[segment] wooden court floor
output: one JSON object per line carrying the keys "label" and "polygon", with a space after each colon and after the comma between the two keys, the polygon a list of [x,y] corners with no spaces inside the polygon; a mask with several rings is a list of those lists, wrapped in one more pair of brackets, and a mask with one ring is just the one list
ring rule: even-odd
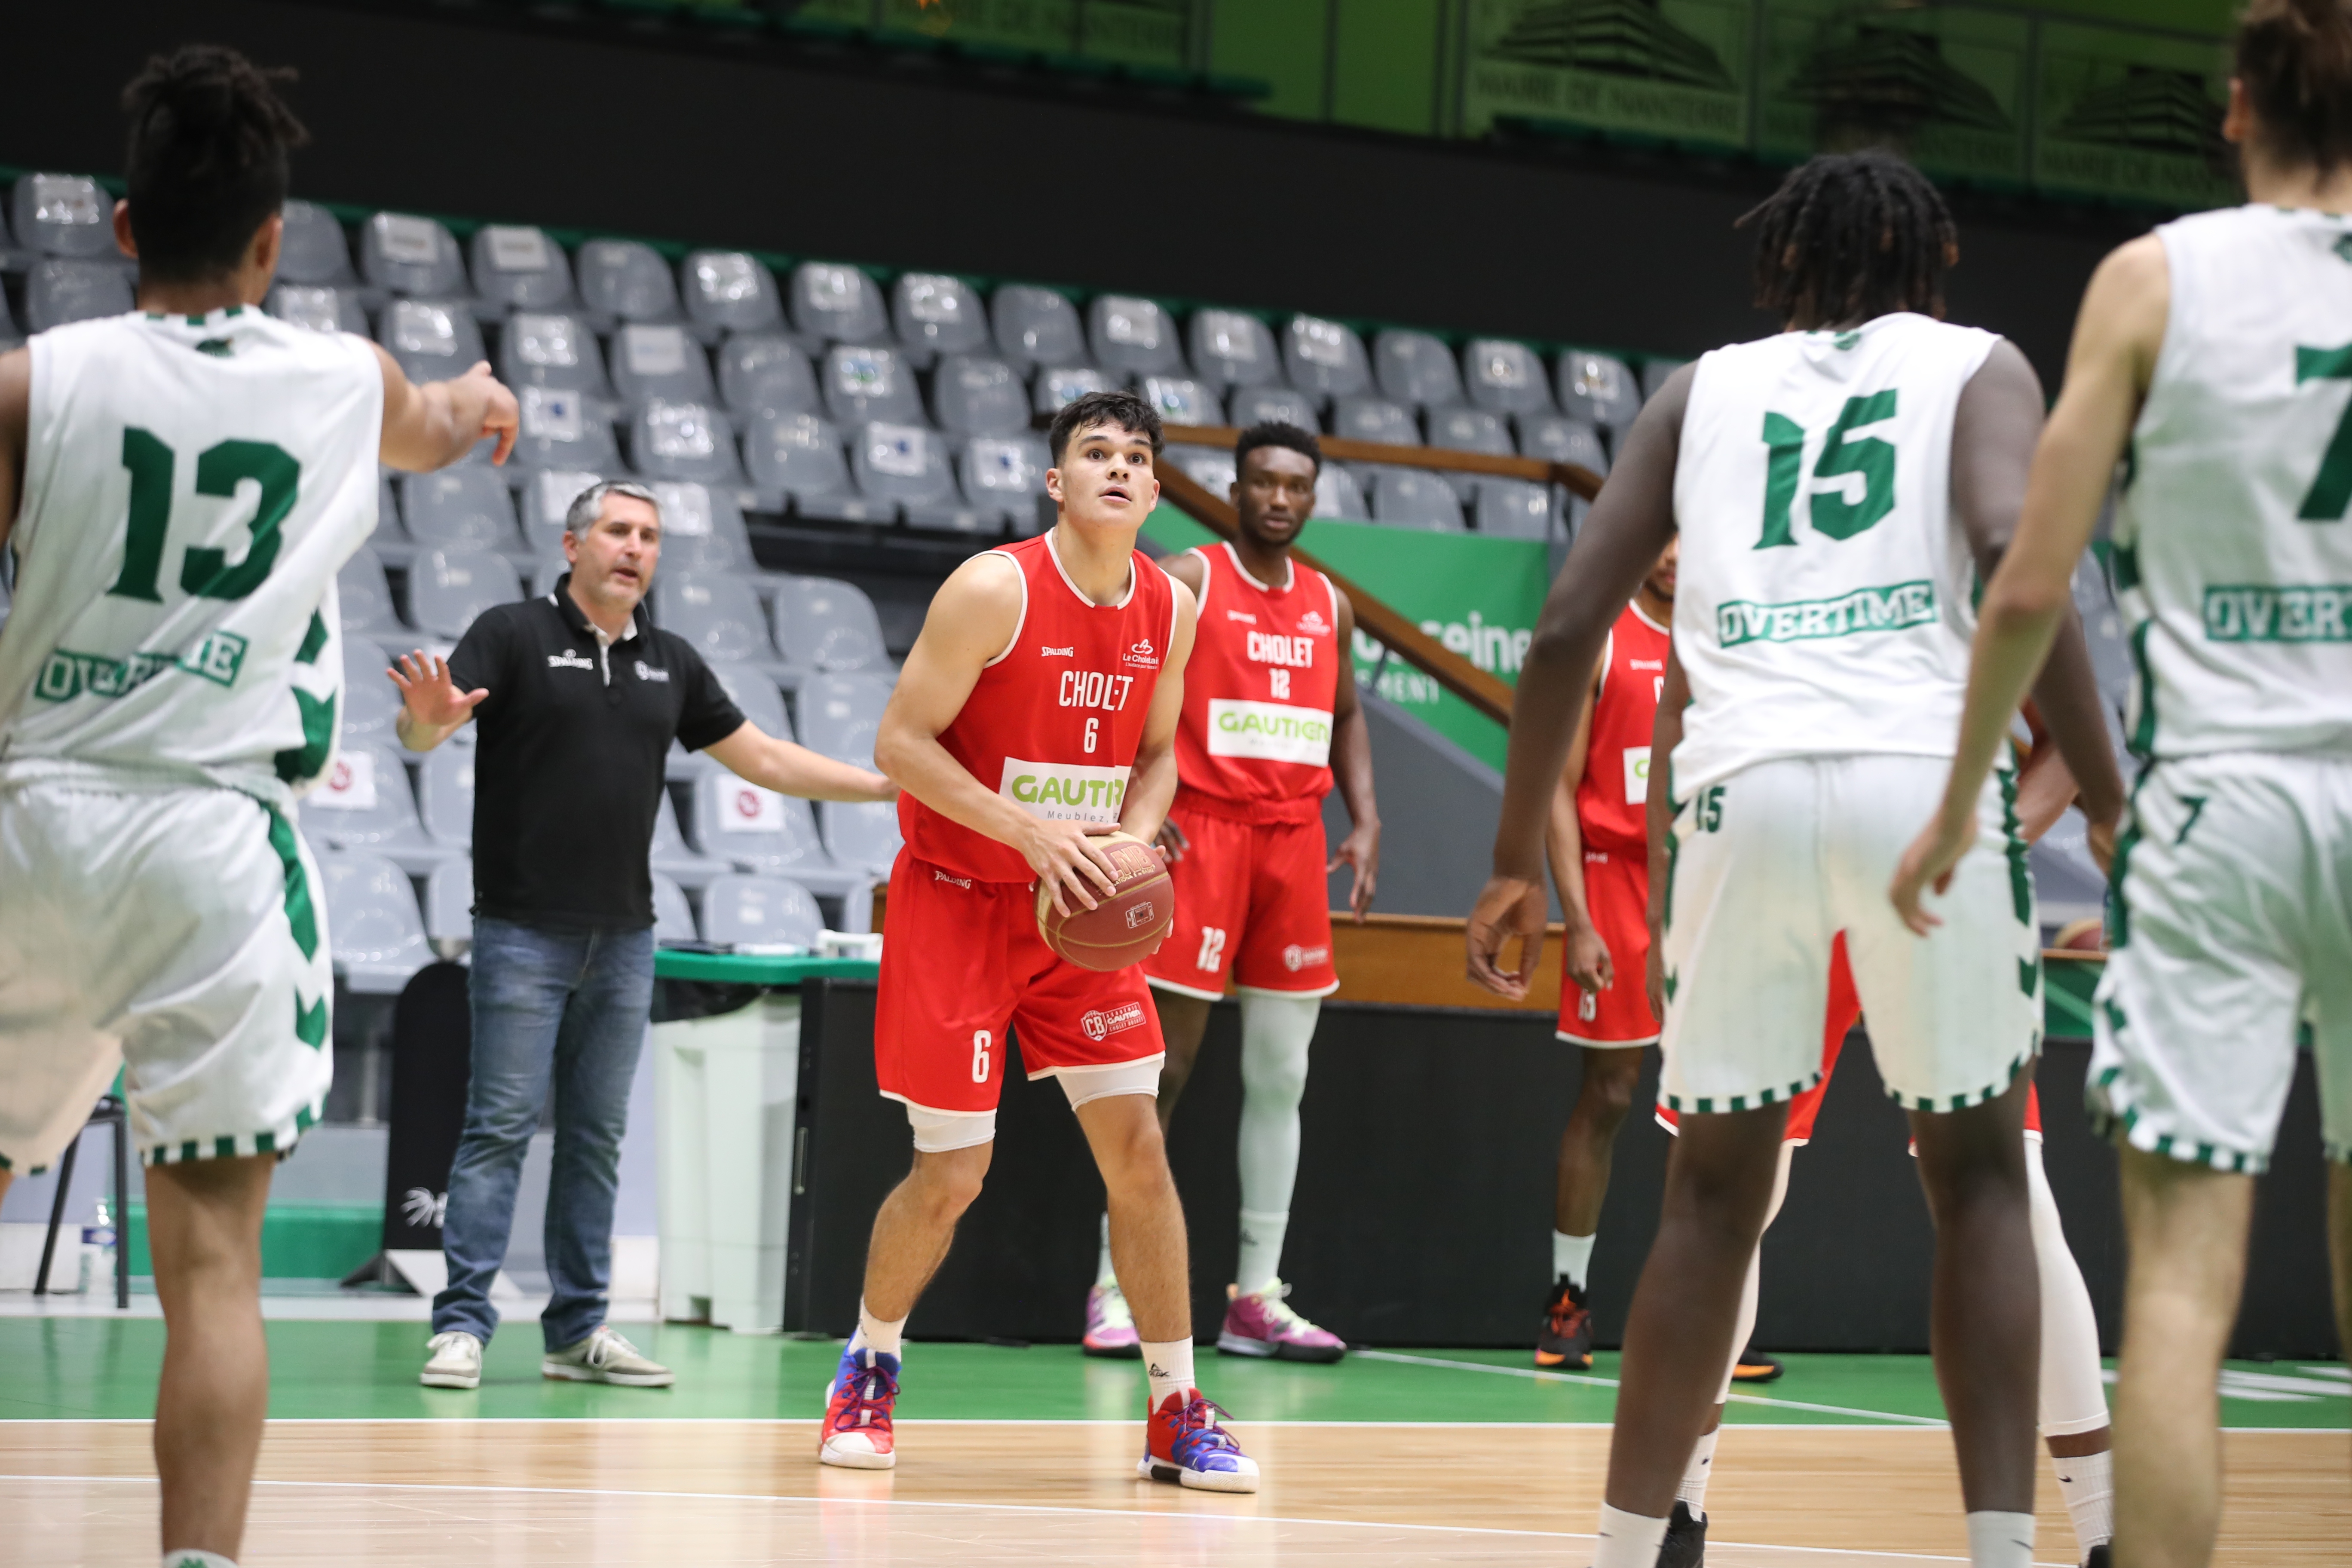
{"label": "wooden court floor", "polygon": [[[243,1563],[249,1568],[303,1563],[676,1568],[731,1563],[1087,1563],[1373,1568],[1411,1562],[1579,1564],[1586,1561],[1609,1440],[1602,1426],[1385,1422],[1235,1426],[1266,1473],[1254,1498],[1191,1493],[1136,1479],[1137,1422],[935,1420],[902,1424],[900,1468],[876,1475],[817,1466],[811,1420],[275,1420],[266,1439]],[[1708,1560],[1721,1568],[1810,1568],[1966,1556],[1948,1434],[1930,1427],[1727,1426],[1718,1449]],[[144,1422],[0,1421],[0,1562],[28,1568],[152,1560],[156,1501]],[[2231,1434],[2223,1563],[2298,1565],[2352,1562],[2352,1438],[2339,1431],[2269,1430]],[[2073,1536],[2044,1464],[2037,1561],[2072,1563]]]}

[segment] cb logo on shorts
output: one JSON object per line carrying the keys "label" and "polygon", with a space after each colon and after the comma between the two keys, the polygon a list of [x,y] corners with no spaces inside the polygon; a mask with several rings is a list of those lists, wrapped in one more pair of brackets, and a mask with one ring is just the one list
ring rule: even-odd
{"label": "cb logo on shorts", "polygon": [[1284,949],[1281,957],[1286,969],[1295,973],[1307,967],[1321,964],[1328,960],[1329,951],[1327,946],[1306,947],[1292,943]]}
{"label": "cb logo on shorts", "polygon": [[1080,1025],[1083,1033],[1091,1040],[1101,1041],[1109,1035],[1139,1026],[1145,1022],[1144,1010],[1140,1003],[1128,1003],[1113,1008],[1091,1010],[1081,1016]]}

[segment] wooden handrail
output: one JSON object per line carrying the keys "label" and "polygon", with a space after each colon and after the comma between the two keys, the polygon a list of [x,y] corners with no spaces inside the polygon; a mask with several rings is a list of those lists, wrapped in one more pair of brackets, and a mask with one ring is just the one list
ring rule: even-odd
{"label": "wooden handrail", "polygon": [[[1588,502],[1598,495],[1603,478],[1580,465],[1550,462],[1545,459],[1470,452],[1446,448],[1373,443],[1324,436],[1318,442],[1326,458],[1426,469],[1486,474],[1564,486]],[[1236,427],[1167,426],[1162,432],[1167,442],[1232,449],[1240,433]]]}
{"label": "wooden handrail", "polygon": [[[1304,550],[1293,546],[1292,554],[1304,567],[1323,572],[1349,599],[1358,626],[1488,718],[1508,727],[1512,698],[1511,686],[1437,642],[1400,612]],[[1228,542],[1238,538],[1238,522],[1230,502],[1211,493],[1180,468],[1171,464],[1158,471],[1163,496],[1197,521]],[[1423,449],[1375,447],[1379,450],[1418,451]]]}

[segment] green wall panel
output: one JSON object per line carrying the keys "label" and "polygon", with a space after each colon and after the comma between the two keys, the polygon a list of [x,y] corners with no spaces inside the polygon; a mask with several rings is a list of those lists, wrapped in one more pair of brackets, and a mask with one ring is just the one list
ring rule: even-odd
{"label": "green wall panel", "polygon": [[1256,78],[1271,84],[1272,93],[1256,106],[1265,112],[1293,118],[1321,119],[1325,114],[1330,0],[1214,0],[1211,24],[1211,70],[1223,74]]}
{"label": "green wall panel", "polygon": [[1339,122],[1398,132],[1433,134],[1439,128],[1441,26],[1450,8],[1445,0],[1331,0],[1335,31],[1330,116]]}

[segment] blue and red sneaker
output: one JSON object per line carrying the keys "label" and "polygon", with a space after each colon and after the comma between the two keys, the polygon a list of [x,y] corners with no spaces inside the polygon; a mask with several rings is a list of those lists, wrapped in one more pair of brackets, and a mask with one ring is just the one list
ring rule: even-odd
{"label": "blue and red sneaker", "polygon": [[1147,1454],[1139,1465],[1139,1473],[1150,1479],[1177,1482],[1187,1488],[1241,1493],[1255,1492],[1258,1483],[1258,1466],[1241,1451],[1234,1438],[1218,1422],[1225,1413],[1195,1389],[1184,1394],[1172,1393],[1147,1418]]}
{"label": "blue and red sneaker", "polygon": [[820,1461],[827,1465],[866,1469],[887,1469],[895,1467],[892,1414],[898,1389],[900,1358],[868,1349],[845,1350],[829,1391],[829,1402],[821,1434]]}

